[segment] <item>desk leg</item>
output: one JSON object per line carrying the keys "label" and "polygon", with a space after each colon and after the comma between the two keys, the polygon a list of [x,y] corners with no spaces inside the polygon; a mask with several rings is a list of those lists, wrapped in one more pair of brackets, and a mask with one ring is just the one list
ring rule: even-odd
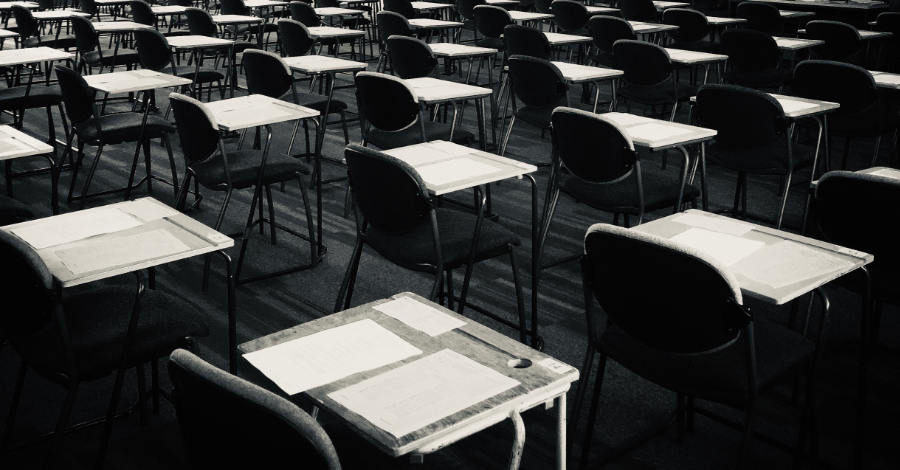
{"label": "desk leg", "polygon": [[[532,229],[531,233],[532,241],[532,292],[531,305],[532,309],[531,328],[532,340],[531,344],[533,348],[538,349],[543,345],[539,343],[537,316],[538,318],[538,290],[540,279],[541,248],[542,242],[539,222],[538,217],[538,190],[536,181],[532,174],[524,175],[531,184],[532,195],[531,222]],[[550,193],[548,190],[548,198]]]}
{"label": "desk leg", "polygon": [[[139,139],[136,145],[131,171],[127,185],[124,200],[129,200],[136,170],[142,146],[145,136],[145,129],[150,107],[149,100],[150,92],[149,90],[145,92],[144,112],[142,117],[141,130],[139,134]],[[149,156],[145,156],[148,158],[147,165],[147,177],[146,175],[148,193],[152,195],[151,176],[149,165],[150,163]]]}
{"label": "desk leg", "polygon": [[484,98],[478,99],[477,111],[477,115],[479,128],[479,132],[480,146],[482,151],[487,151],[487,143],[486,139],[487,133],[485,114]]}
{"label": "desk leg", "polygon": [[565,470],[567,457],[566,453],[567,447],[567,437],[566,433],[567,429],[566,404],[566,394],[564,393],[556,398],[557,418],[557,461],[556,466],[557,470]]}
{"label": "desk leg", "polygon": [[513,445],[511,452],[508,468],[510,470],[517,470],[519,467],[524,447],[525,437],[525,428],[524,423],[517,409],[510,412],[510,418],[514,426],[515,434]]}
{"label": "desk leg", "polygon": [[705,149],[705,142],[700,142],[700,166],[701,190],[702,208],[704,211],[708,211],[708,199],[707,176],[706,168]]}
{"label": "desk leg", "polygon": [[238,361],[237,354],[236,321],[235,288],[235,282],[232,269],[232,261],[228,254],[223,251],[216,252],[221,255],[225,262],[225,270],[227,289],[228,328],[229,348],[229,369],[231,374],[237,375],[237,365]]}

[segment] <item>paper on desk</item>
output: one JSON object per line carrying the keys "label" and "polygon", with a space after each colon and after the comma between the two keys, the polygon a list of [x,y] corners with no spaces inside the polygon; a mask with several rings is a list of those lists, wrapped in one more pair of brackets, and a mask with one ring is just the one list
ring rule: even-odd
{"label": "paper on desk", "polygon": [[812,108],[816,108],[817,104],[787,99],[782,99],[780,98],[776,100],[781,104],[783,109],[785,114],[786,114]]}
{"label": "paper on desk", "polygon": [[168,206],[154,202],[149,198],[141,198],[119,206],[119,209],[140,219],[147,222],[178,214],[178,211]]}
{"label": "paper on desk", "polygon": [[787,48],[805,45],[806,41],[784,38],[780,38],[776,40],[778,44],[781,47]]}
{"label": "paper on desk", "polygon": [[153,70],[143,69],[139,70],[137,70],[132,72],[133,74],[146,77],[149,76],[153,76],[160,75],[160,73]]}
{"label": "paper on desk", "polygon": [[469,158],[459,158],[457,159],[431,164],[417,169],[420,175],[425,182],[437,186],[502,171],[498,168]]}
{"label": "paper on desk", "polygon": [[111,83],[125,81],[132,81],[136,78],[130,74],[132,73],[125,72],[127,73],[108,73],[100,74],[89,76],[89,80],[94,84],[105,83]]}
{"label": "paper on desk", "polygon": [[519,385],[517,381],[449,349],[446,349],[328,395],[332,399],[398,438],[467,408]]}
{"label": "paper on desk", "polygon": [[462,145],[440,140],[428,142],[428,144],[431,148],[436,149],[451,155],[456,156],[472,154],[476,150]]}
{"label": "paper on desk", "polygon": [[900,170],[889,168],[884,168],[877,170],[868,174],[879,176],[896,179],[900,179]]}
{"label": "paper on desk", "polygon": [[449,158],[449,154],[433,148],[429,145],[417,145],[409,147],[402,147],[384,152],[406,162],[413,167]]}
{"label": "paper on desk", "polygon": [[403,297],[378,305],[373,308],[433,337],[463,326],[466,322],[457,319],[430,306],[409,297]]}
{"label": "paper on desk", "polygon": [[353,374],[381,367],[422,353],[423,352],[369,318],[330,329],[244,355],[246,359],[289,395],[296,394],[344,378]]}
{"label": "paper on desk", "polygon": [[740,236],[752,230],[754,226],[738,221],[725,219],[718,217],[712,217],[686,213],[683,213],[671,219],[671,221],[689,225],[695,227],[702,228],[733,235]]}
{"label": "paper on desk", "polygon": [[139,226],[141,222],[115,208],[110,208],[76,213],[59,218],[52,218],[44,222],[40,222],[15,229],[11,231],[38,250],[87,238],[96,235],[115,232]]}
{"label": "paper on desk", "polygon": [[[16,154],[22,152],[29,152],[33,150],[33,148],[25,144],[19,140],[13,137],[8,137],[6,138],[0,138],[0,157]],[[6,134],[0,134],[1,137]]]}
{"label": "paper on desk", "polygon": [[726,266],[730,266],[764,246],[764,242],[751,240],[727,234],[715,232],[699,228],[691,228],[669,239],[672,241],[695,249],[713,257]]}
{"label": "paper on desk", "polygon": [[99,240],[76,247],[60,249],[54,253],[72,273],[76,275],[121,266],[130,265],[143,261],[150,260],[191,250],[188,246],[164,229],[108,240]]}
{"label": "paper on desk", "polygon": [[873,74],[876,82],[881,83],[896,85],[900,84],[900,75],[897,74],[881,73],[877,75]]}
{"label": "paper on desk", "polygon": [[799,282],[808,280],[823,274],[836,272],[850,268],[853,264],[846,260],[800,243],[784,240],[765,247],[757,251],[752,258],[747,258],[736,263],[732,267],[734,272],[776,289]]}
{"label": "paper on desk", "polygon": [[281,118],[290,117],[290,113],[278,109],[277,105],[273,105],[266,109],[263,116],[260,116],[255,113],[250,113],[240,110],[232,110],[214,115],[218,124],[228,126],[235,126],[250,122],[257,122],[261,120],[267,120]]}
{"label": "paper on desk", "polygon": [[240,99],[242,98],[234,99],[233,98],[224,100],[205,103],[204,104],[210,112],[215,114],[220,113],[225,113],[231,111],[246,109],[254,105],[254,101],[246,98]]}
{"label": "paper on desk", "polygon": [[626,126],[634,124],[650,122],[654,121],[654,119],[642,116],[626,113],[607,113],[602,115],[606,118],[616,123],[621,126]]}
{"label": "paper on desk", "polygon": [[627,128],[626,131],[632,139],[640,139],[652,142],[691,133],[692,130],[679,127],[672,125],[653,122],[639,125]]}

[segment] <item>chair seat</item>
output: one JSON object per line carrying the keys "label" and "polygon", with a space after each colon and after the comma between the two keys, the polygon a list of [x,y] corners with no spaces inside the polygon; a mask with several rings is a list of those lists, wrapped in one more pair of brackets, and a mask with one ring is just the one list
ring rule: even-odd
{"label": "chair seat", "polygon": [[1,195],[0,196],[0,225],[6,225],[33,218],[33,214],[31,210],[27,208],[24,204],[14,199]]}
{"label": "chair seat", "polygon": [[[383,150],[387,150],[399,147],[421,143],[421,135],[418,123],[415,123],[402,131],[392,132],[388,132],[376,129],[371,129],[365,136],[366,140],[370,143]],[[450,140],[451,124],[432,122],[425,122],[425,135],[426,141],[443,140]],[[452,142],[463,145],[466,145],[474,140],[474,135],[469,131],[462,129],[458,127],[454,133]]]}
{"label": "chair seat", "polygon": [[23,104],[25,109],[40,108],[44,108],[59,105],[62,101],[62,96],[59,87],[55,85],[49,87],[41,85],[33,84],[26,99],[26,86],[19,86],[0,90],[0,109],[7,110],[18,110],[23,108]]}
{"label": "chair seat", "polygon": [[[251,187],[257,183],[262,155],[262,150],[247,149],[228,152],[228,159],[233,188],[238,189],[243,189]],[[264,184],[273,184],[296,179],[298,172],[305,175],[310,174],[310,170],[303,162],[277,152],[270,152],[267,157],[264,179]],[[213,157],[198,163],[191,165],[197,179],[204,187],[215,190],[226,190],[226,177],[221,155],[217,153]]]}
{"label": "chair seat", "polygon": [[635,102],[652,105],[670,104],[674,102],[683,102],[688,101],[691,97],[696,95],[698,87],[686,83],[676,82],[674,89],[668,81],[663,84],[652,86],[638,86],[630,84],[624,84],[620,87],[618,92],[619,96]]}
{"label": "chair seat", "polygon": [[[348,109],[348,105],[341,100],[333,99],[329,105],[327,102],[327,96],[311,93],[297,93],[298,105],[316,110],[323,114],[327,103],[329,114],[339,114]],[[293,94],[289,92],[280,98],[283,100],[293,102]]]}
{"label": "chair seat", "polygon": [[733,70],[723,74],[723,79],[728,82],[752,88],[777,88],[781,86],[790,84],[792,77],[792,71],[775,68],[769,68],[755,71],[737,71]]}
{"label": "chair seat", "polygon": [[501,38],[491,38],[483,37],[475,42],[475,46],[480,47],[497,49],[499,51],[505,51],[505,41]]}
{"label": "chair seat", "polygon": [[[197,83],[209,83],[221,81],[225,79],[225,77],[223,73],[217,70],[201,67],[198,73],[196,71]],[[187,79],[194,80],[196,70],[194,66],[176,66],[175,75]],[[158,72],[172,74],[171,67],[167,67]]]}
{"label": "chair seat", "polygon": [[702,40],[686,43],[676,43],[666,46],[667,48],[685,50],[709,53],[719,53],[721,48],[720,44]]}
{"label": "chair seat", "polygon": [[523,106],[516,110],[516,118],[524,121],[532,125],[541,129],[551,129],[551,117],[553,110],[560,106],[567,106],[567,101],[565,97],[563,97],[556,103],[546,107],[539,107]]}
{"label": "chair seat", "polygon": [[[631,176],[616,183],[604,184],[594,184],[578,178],[571,176],[562,180],[560,184],[560,190],[589,206],[602,211],[635,215],[639,214],[640,209],[634,183]],[[645,211],[649,212],[666,207],[672,207],[676,204],[681,182],[674,174],[669,176],[650,171],[645,171],[641,174],[643,186]],[[700,196],[700,191],[692,185],[686,184],[683,193],[683,201],[689,201]]]}
{"label": "chair seat", "polygon": [[249,49],[258,49],[259,47],[257,42],[239,40],[235,41],[234,48],[234,53],[239,54]]}
{"label": "chair seat", "polygon": [[[619,327],[612,325],[605,330],[598,342],[598,350],[607,353],[611,359],[632,371],[643,371],[641,376],[667,389],[686,394],[693,397],[740,406],[747,402],[747,374],[745,366],[745,346],[742,338],[717,352],[698,356],[663,353],[643,345],[627,336]],[[754,333],[756,344],[758,382],[762,389],[772,385],[774,381],[792,370],[792,366],[810,358],[815,348],[813,342],[782,326],[757,316],[754,320]]]}
{"label": "chair seat", "polygon": [[111,49],[103,49],[101,58],[100,52],[94,51],[89,52],[82,55],[83,60],[90,65],[94,67],[99,66],[107,67],[125,65],[131,65],[140,63],[140,59],[136,50],[120,48],[118,51]]}
{"label": "chair seat", "polygon": [[55,35],[45,35],[45,36],[26,38],[22,43],[22,47],[27,48],[40,46],[44,46],[59,49],[72,49],[77,48],[74,35],[61,35],[58,37]]}
{"label": "chair seat", "polygon": [[[104,144],[117,144],[125,142],[136,142],[140,139],[143,117],[142,113],[125,112],[105,115],[100,118],[100,124],[103,135]],[[147,139],[154,139],[159,138],[168,133],[174,133],[175,129],[173,125],[161,117],[150,115],[147,119],[143,137]],[[85,141],[92,142],[97,140],[96,129],[92,120],[87,123],[81,125],[79,131],[80,138]]]}
{"label": "chair seat", "polygon": [[[734,150],[723,149],[714,141],[707,143],[707,149],[706,154],[708,161],[722,165],[732,170],[757,174],[780,175],[786,175],[790,169],[787,160],[786,149],[784,139],[779,139],[774,142],[756,149]],[[803,145],[791,143],[793,162],[795,166],[799,163],[813,158],[814,149]]]}
{"label": "chair seat", "polygon": [[[365,239],[373,248],[386,258],[411,269],[416,269],[415,265],[425,264],[434,265],[437,261],[435,256],[431,224],[424,223],[410,233],[399,235],[384,234],[371,226],[367,229]],[[456,210],[437,208],[436,213],[441,242],[441,250],[445,269],[454,269],[467,261],[470,254],[472,241],[477,215]],[[507,251],[509,245],[519,246],[520,240],[516,235],[495,222],[484,219],[481,229],[476,261],[491,258]]]}
{"label": "chair seat", "polygon": [[[119,287],[93,290],[77,294],[62,300],[75,357],[76,364],[82,380],[90,380],[106,376],[118,367],[124,334],[127,330],[131,311],[135,296],[133,287]],[[132,356],[127,363],[131,366],[167,356],[173,350],[187,345],[186,336],[201,337],[209,335],[208,328],[197,310],[190,303],[148,289],[144,294],[136,333],[132,347]],[[59,361],[65,358],[59,354]]]}
{"label": "chair seat", "polygon": [[597,51],[589,54],[588,58],[596,64],[603,67],[608,68],[615,68],[615,62],[613,54],[610,52]]}
{"label": "chair seat", "polygon": [[866,137],[874,138],[883,134],[890,130],[896,130],[900,122],[896,113],[887,111],[881,102],[877,101],[871,108],[860,112],[848,115],[837,115],[828,117],[828,128],[830,136],[851,138]]}
{"label": "chair seat", "polygon": [[590,37],[592,36],[591,32],[586,28],[580,28],[578,29],[566,31],[560,30],[559,32],[564,34],[573,35],[579,36]]}

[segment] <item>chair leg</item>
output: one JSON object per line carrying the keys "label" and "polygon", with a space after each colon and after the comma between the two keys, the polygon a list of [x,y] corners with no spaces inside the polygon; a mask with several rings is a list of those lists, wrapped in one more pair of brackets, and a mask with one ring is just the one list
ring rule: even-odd
{"label": "chair leg", "polygon": [[357,235],[357,241],[349,264],[340,288],[334,307],[334,314],[349,307],[350,302],[362,252],[363,242],[361,238]]}
{"label": "chair leg", "polygon": [[[447,291],[446,289],[447,304],[447,308],[451,310],[455,310],[454,303],[455,303],[454,296],[453,280],[452,275],[452,270],[448,269],[445,271]],[[439,303],[443,303],[443,299],[439,302]]]}
{"label": "chair leg", "polygon": [[[90,185],[94,174],[98,165],[102,151],[104,145],[100,144],[98,148],[85,182],[83,188],[79,208],[84,209]],[[74,180],[74,174],[73,176],[73,182]]]}
{"label": "chair leg", "polygon": [[878,159],[878,155],[881,141],[881,136],[879,135],[875,140],[875,147],[872,162],[870,166],[871,167],[875,167]]}
{"label": "chair leg", "polygon": [[52,438],[50,450],[45,458],[44,467],[47,470],[51,469],[56,456],[59,450],[64,432],[73,408],[77,394],[78,383],[70,383],[67,389],[67,395]]}
{"label": "chair leg", "polygon": [[276,245],[275,213],[273,201],[272,196],[271,185],[265,185],[265,193],[268,207],[269,211],[269,216],[270,236],[272,245]]}
{"label": "chair leg", "polygon": [[171,142],[167,134],[163,134],[161,139],[166,149],[169,160],[172,177],[173,189],[174,195],[177,197],[179,193],[178,177],[177,166],[174,157],[172,149]]}
{"label": "chair leg", "polygon": [[738,469],[744,469],[747,465],[747,461],[753,437],[753,432],[757,410],[755,402],[751,401],[749,405],[745,419],[744,428],[739,454],[739,458],[737,466]]}
{"label": "chair leg", "polygon": [[501,148],[500,153],[501,156],[505,155],[505,153],[510,136],[515,122],[515,115],[513,115],[510,120],[510,122],[507,128]]}
{"label": "chair leg", "polygon": [[[226,193],[225,197],[214,227],[214,230],[219,231],[232,195],[232,191],[230,188]],[[212,254],[207,254],[204,265],[204,271],[202,281],[202,291],[207,291],[211,261]]]}
{"label": "chair leg", "polygon": [[[77,154],[73,159],[73,167],[71,180],[66,202],[72,202],[75,185],[80,168],[83,162],[84,152],[84,144],[79,137],[77,145]],[[75,133],[73,132],[67,147],[71,148],[72,141],[75,137]]]}
{"label": "chair leg", "polygon": [[308,235],[310,246],[311,265],[317,262],[319,255],[313,216],[311,210],[310,202],[307,190],[302,180],[302,175],[298,173],[297,177],[300,188],[301,197],[303,202],[307,225]]}
{"label": "chair leg", "polygon": [[138,364],[135,368],[138,390],[138,402],[141,426],[147,426],[148,422],[148,416],[146,398],[147,400],[146,379],[145,372],[143,364]]}
{"label": "chair leg", "polygon": [[6,452],[10,445],[12,433],[19,403],[21,398],[21,394],[26,376],[28,366],[23,361],[20,366],[20,368],[16,383],[16,387],[13,396],[2,440],[0,440],[0,455]]}
{"label": "chair leg", "polygon": [[[587,466],[590,450],[590,444],[596,420],[596,416],[605,369],[607,358],[606,354],[601,353],[599,363],[596,381],[589,411],[588,422],[584,440],[582,447],[582,454],[579,466],[579,469],[584,470]],[[578,416],[573,416],[573,419],[578,419]]]}
{"label": "chair leg", "polygon": [[569,445],[573,443],[584,398],[591,372],[592,366],[596,351],[593,345],[590,341],[586,350],[578,386],[576,392],[572,409],[568,421],[568,428],[567,433]]}
{"label": "chair leg", "polygon": [[527,344],[527,331],[528,333],[522,288],[519,278],[515,249],[511,244],[509,247],[511,269],[513,275],[514,287],[516,292],[517,306],[517,312],[519,316],[520,340],[523,344]]}
{"label": "chair leg", "polygon": [[94,468],[97,470],[101,470],[103,465],[108,444],[112,429],[112,425],[116,412],[124,380],[125,368],[121,367],[117,371],[112,395],[102,433],[100,446]]}
{"label": "chair leg", "polygon": [[[782,223],[784,213],[791,183],[792,177],[792,173],[788,173],[784,186],[779,211],[777,216],[775,228],[780,230]],[[744,205],[746,210],[746,197],[745,195]],[[746,184],[745,186],[745,193],[746,191]]]}

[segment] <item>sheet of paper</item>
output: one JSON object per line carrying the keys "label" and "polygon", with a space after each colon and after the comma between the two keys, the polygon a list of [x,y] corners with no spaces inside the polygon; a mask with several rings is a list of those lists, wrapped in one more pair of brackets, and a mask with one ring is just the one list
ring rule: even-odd
{"label": "sheet of paper", "polygon": [[245,110],[232,110],[214,115],[218,124],[232,127],[257,122],[280,118],[290,117],[290,113],[280,110],[277,104],[266,108],[264,112],[259,114],[253,112],[249,112]]}
{"label": "sheet of paper", "polygon": [[516,386],[520,382],[448,349],[436,353],[328,395],[332,399],[398,438],[467,408]]}
{"label": "sheet of paper", "polygon": [[808,109],[813,108],[817,106],[816,104],[793,100],[785,99],[776,99],[781,105],[786,115],[787,114]]}
{"label": "sheet of paper", "polygon": [[639,125],[627,128],[626,130],[632,139],[638,139],[650,141],[652,142],[691,133],[692,130],[679,127],[672,125],[653,122]]}
{"label": "sheet of paper", "polygon": [[243,355],[246,359],[290,396],[346,377],[350,375],[384,366],[422,353],[423,352],[369,318]]}
{"label": "sheet of paper", "polygon": [[413,166],[421,165],[449,158],[452,157],[444,152],[435,149],[428,145],[417,145],[410,147],[404,147],[390,150],[385,152]]}
{"label": "sheet of paper", "polygon": [[900,170],[893,169],[889,168],[884,168],[877,170],[870,173],[872,175],[880,176],[889,178],[900,179]]}
{"label": "sheet of paper", "polygon": [[153,201],[149,198],[141,198],[119,206],[119,209],[140,219],[147,222],[179,214],[177,210],[168,206]]}
{"label": "sheet of paper", "polygon": [[458,158],[453,160],[436,163],[418,168],[417,170],[424,181],[435,186],[441,186],[445,184],[485,175],[501,171],[499,168],[468,158]]}
{"label": "sheet of paper", "polygon": [[373,307],[373,308],[433,337],[462,326],[466,323],[419,301],[409,297],[402,297]]}
{"label": "sheet of paper", "polygon": [[824,274],[836,272],[850,268],[853,264],[849,261],[832,255],[823,250],[813,248],[803,244],[786,240],[765,247],[757,251],[753,257],[745,259],[737,263],[732,267],[734,272],[776,289],[799,282],[808,280]]}
{"label": "sheet of paper", "polygon": [[900,84],[900,75],[896,74],[890,74],[885,73],[879,74],[874,76],[876,83],[882,83],[895,85]]}
{"label": "sheet of paper", "polygon": [[803,41],[784,38],[780,38],[776,40],[778,46],[787,48],[800,46],[806,43]]}
{"label": "sheet of paper", "polygon": [[144,77],[150,77],[160,75],[160,73],[152,70],[143,69],[141,70],[134,71],[131,73]]}
{"label": "sheet of paper", "polygon": [[139,226],[141,222],[115,208],[104,209],[73,213],[62,217],[56,217],[40,222],[12,230],[13,233],[21,238],[38,250],[83,239],[100,234],[111,233]]}
{"label": "sheet of paper", "polygon": [[254,101],[246,98],[240,98],[236,99],[229,99],[205,103],[204,104],[213,114],[226,113],[230,111],[241,110],[248,108],[254,105]]}
{"label": "sheet of paper", "polygon": [[160,229],[149,232],[108,240],[100,240],[72,248],[59,249],[54,253],[73,274],[80,274],[92,272],[120,266],[124,266],[175,254],[191,250],[188,246],[164,229]]}
{"label": "sheet of paper", "polygon": [[90,83],[111,83],[125,81],[132,81],[136,78],[129,72],[124,73],[107,73],[94,75],[89,77]]}
{"label": "sheet of paper", "polygon": [[654,121],[654,119],[647,117],[626,113],[608,113],[600,115],[622,126],[626,126],[634,124],[645,123]]}
{"label": "sheet of paper", "polygon": [[766,245],[760,241],[748,240],[735,236],[693,227],[669,239],[672,241],[693,248],[718,260],[726,266],[730,266]]}
{"label": "sheet of paper", "polygon": [[476,150],[468,147],[450,142],[440,140],[428,142],[428,144],[431,148],[436,149],[451,155],[455,156],[468,155],[476,152]]}
{"label": "sheet of paper", "polygon": [[0,138],[0,157],[17,154],[24,152],[31,152],[33,149],[19,140],[13,137],[5,137],[5,134],[0,134],[0,137],[6,138]]}
{"label": "sheet of paper", "polygon": [[671,219],[672,221],[692,226],[729,234],[737,236],[740,236],[752,230],[753,226],[749,224],[738,221],[724,219],[717,217],[712,217],[693,214],[683,213]]}

